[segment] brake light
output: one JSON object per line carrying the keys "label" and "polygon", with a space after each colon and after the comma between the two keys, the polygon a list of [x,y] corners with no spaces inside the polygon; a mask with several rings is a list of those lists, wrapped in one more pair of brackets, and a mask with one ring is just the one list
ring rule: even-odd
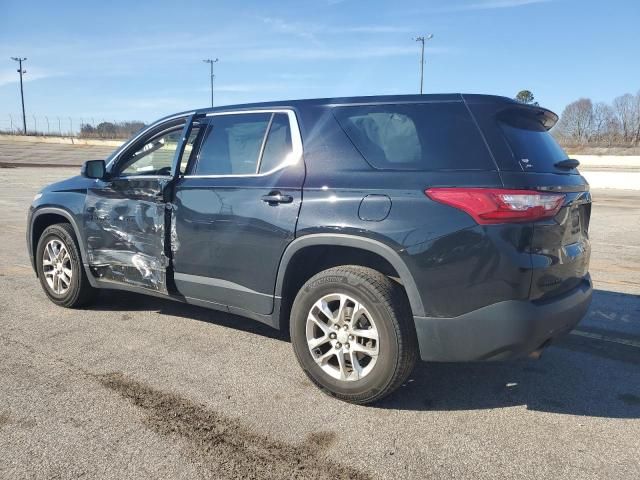
{"label": "brake light", "polygon": [[460,209],[471,215],[478,224],[490,224],[534,221],[555,216],[560,209],[565,199],[565,194],[541,192],[530,190],[520,190],[477,188],[430,188],[424,191],[428,197],[435,201]]}

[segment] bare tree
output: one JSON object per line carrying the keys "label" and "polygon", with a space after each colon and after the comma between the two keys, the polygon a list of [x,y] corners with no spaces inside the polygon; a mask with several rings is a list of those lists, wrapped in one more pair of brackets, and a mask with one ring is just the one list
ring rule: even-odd
{"label": "bare tree", "polygon": [[634,108],[635,116],[635,136],[634,141],[636,145],[640,144],[640,91],[639,89],[635,96]]}
{"label": "bare tree", "polygon": [[626,143],[637,143],[640,139],[640,91],[638,95],[627,94],[614,98],[613,107],[615,114],[620,126],[622,139]]}
{"label": "bare tree", "polygon": [[627,146],[640,145],[640,90],[635,94],[626,94],[615,98],[612,105],[602,102],[594,104],[587,98],[582,98],[569,104],[564,110],[558,123],[552,132],[564,145],[571,146],[587,144],[601,146]]}
{"label": "bare tree", "polygon": [[559,135],[573,142],[580,144],[587,143],[592,134],[594,116],[594,109],[592,101],[587,98],[582,98],[567,105],[562,113],[561,118],[557,127]]}
{"label": "bare tree", "polygon": [[617,140],[617,136],[619,129],[619,125],[613,108],[609,105],[603,102],[598,102],[593,107],[593,114],[592,121],[591,138],[598,143],[606,143],[609,147]]}

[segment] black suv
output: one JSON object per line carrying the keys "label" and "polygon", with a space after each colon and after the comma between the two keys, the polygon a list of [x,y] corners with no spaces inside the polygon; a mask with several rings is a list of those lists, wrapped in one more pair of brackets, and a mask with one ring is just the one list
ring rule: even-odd
{"label": "black suv", "polygon": [[363,404],[383,398],[406,380],[416,360],[453,362],[504,359],[537,353],[557,337],[571,330],[588,310],[592,291],[588,268],[590,246],[587,234],[592,203],[587,183],[548,132],[558,119],[552,112],[497,96],[445,94],[439,95],[359,97],[276,102],[196,110],[167,117],[144,129],[105,160],[86,161],[79,176],[48,186],[37,194],[28,214],[28,251],[44,291],[54,303],[68,307],[88,306],[99,288],[129,290],[238,314],[290,332],[294,351],[303,370],[320,388],[341,399]]}

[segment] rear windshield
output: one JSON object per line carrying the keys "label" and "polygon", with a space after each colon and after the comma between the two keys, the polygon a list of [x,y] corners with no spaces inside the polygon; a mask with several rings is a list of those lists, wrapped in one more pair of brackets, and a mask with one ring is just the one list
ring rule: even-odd
{"label": "rear windshield", "polygon": [[367,106],[348,106],[334,108],[334,115],[355,146],[369,163],[376,168],[398,170],[496,170],[481,136],[474,122],[464,104],[459,102],[408,104],[391,104]]}
{"label": "rear windshield", "polygon": [[567,155],[553,137],[540,122],[524,117],[510,119],[509,121],[501,120],[498,123],[511,149],[514,158],[525,171],[542,172],[555,172],[554,164],[559,161],[567,159]]}

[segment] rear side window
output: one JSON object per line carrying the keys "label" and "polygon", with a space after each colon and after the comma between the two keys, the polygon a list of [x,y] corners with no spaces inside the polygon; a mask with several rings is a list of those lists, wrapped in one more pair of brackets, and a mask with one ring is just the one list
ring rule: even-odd
{"label": "rear side window", "polygon": [[514,160],[518,162],[523,170],[535,172],[555,172],[554,163],[567,159],[567,155],[554,138],[539,121],[520,116],[507,119],[498,120],[498,124],[502,131],[512,152]]}
{"label": "rear side window", "polygon": [[263,173],[271,171],[283,163],[292,152],[292,147],[291,132],[288,115],[285,113],[275,113],[271,122],[267,138],[264,147],[259,169],[259,173]]}
{"label": "rear side window", "polygon": [[444,102],[436,103],[375,105],[371,106],[348,106],[334,108],[336,118],[355,146],[369,163],[376,168],[398,170],[496,170],[479,131],[464,104],[460,102]]}
{"label": "rear side window", "polygon": [[194,173],[198,175],[224,175],[255,174],[258,160],[264,137],[271,117],[271,113],[223,115],[212,116],[209,121],[203,142],[197,157]]}

